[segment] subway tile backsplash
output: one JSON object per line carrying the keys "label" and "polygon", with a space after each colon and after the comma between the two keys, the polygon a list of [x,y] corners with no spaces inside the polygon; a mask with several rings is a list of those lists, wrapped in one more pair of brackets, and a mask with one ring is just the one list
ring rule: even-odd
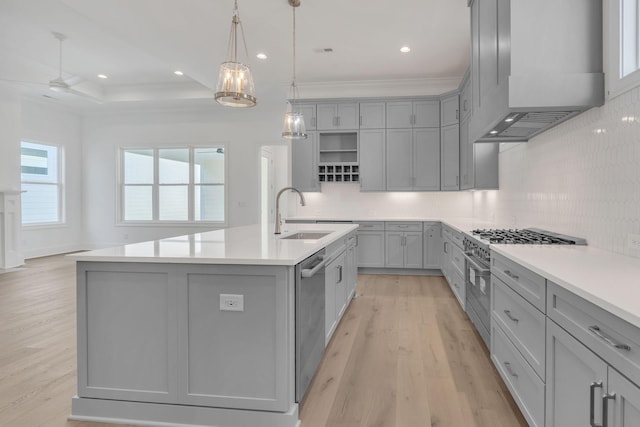
{"label": "subway tile backsplash", "polygon": [[473,213],[475,217],[496,221],[514,227],[534,226],[586,238],[589,245],[619,253],[637,256],[638,252],[628,248],[628,234],[640,234],[640,89],[636,88],[608,102],[602,107],[592,109],[548,131],[526,143],[518,144],[502,144],[500,156],[500,191],[473,193]]}

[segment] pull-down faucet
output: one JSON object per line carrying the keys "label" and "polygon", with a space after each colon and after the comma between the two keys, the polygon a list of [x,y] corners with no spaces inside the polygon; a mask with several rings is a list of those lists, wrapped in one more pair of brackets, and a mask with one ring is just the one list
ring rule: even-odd
{"label": "pull-down faucet", "polygon": [[275,229],[274,234],[281,234],[281,216],[279,208],[279,201],[281,194],[287,190],[293,191],[299,194],[301,206],[305,206],[305,200],[303,195],[300,191],[293,187],[285,187],[278,192],[276,198],[276,205],[275,210],[276,218]]}

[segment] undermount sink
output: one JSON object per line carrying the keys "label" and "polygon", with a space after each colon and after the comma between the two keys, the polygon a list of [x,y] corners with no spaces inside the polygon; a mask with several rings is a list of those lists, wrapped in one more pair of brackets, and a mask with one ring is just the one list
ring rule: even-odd
{"label": "undermount sink", "polygon": [[282,239],[286,239],[307,240],[316,240],[331,234],[331,232],[300,232],[285,236],[280,238]]}

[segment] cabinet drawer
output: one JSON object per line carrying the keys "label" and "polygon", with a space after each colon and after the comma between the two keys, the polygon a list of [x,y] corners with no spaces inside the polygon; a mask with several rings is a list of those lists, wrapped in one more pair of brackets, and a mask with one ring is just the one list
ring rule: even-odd
{"label": "cabinet drawer", "polygon": [[463,248],[463,238],[462,233],[444,224],[443,225],[442,227],[443,231],[443,236],[445,236],[449,237],[452,242],[452,243],[461,248]]}
{"label": "cabinet drawer", "polygon": [[552,282],[549,282],[548,301],[548,317],[562,327],[608,363],[637,384],[640,384],[640,329],[599,307],[568,291]]}
{"label": "cabinet drawer", "polygon": [[385,231],[417,231],[422,232],[423,230],[422,222],[385,222]]}
{"label": "cabinet drawer", "polygon": [[491,358],[512,395],[530,426],[535,427],[544,427],[544,412],[545,386],[543,382],[511,343],[501,329],[492,324],[492,343]]}
{"label": "cabinet drawer", "polygon": [[465,260],[462,249],[457,246],[454,243],[451,247],[451,262],[454,267],[459,274],[464,278],[465,272]]}
{"label": "cabinet drawer", "polygon": [[524,298],[544,313],[546,302],[546,282],[543,277],[531,271],[492,250],[491,257],[491,273],[499,278]]}
{"label": "cabinet drawer", "polygon": [[385,223],[381,221],[361,221],[363,222],[358,222],[359,226],[358,231],[384,231]]}
{"label": "cabinet drawer", "polygon": [[500,279],[494,278],[492,283],[493,287],[492,299],[493,315],[494,322],[498,324],[541,379],[545,379],[545,342],[546,316],[505,284]]}

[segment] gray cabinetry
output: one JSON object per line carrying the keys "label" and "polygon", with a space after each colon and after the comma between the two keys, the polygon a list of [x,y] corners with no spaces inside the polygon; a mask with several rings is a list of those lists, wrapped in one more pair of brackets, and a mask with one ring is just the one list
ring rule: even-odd
{"label": "gray cabinetry", "polygon": [[386,187],[387,191],[440,190],[440,164],[439,129],[387,129],[386,158]]}
{"label": "gray cabinetry", "polygon": [[460,125],[460,190],[477,189],[497,189],[499,186],[499,144],[479,143],[474,144],[469,138],[469,117],[463,119]]}
{"label": "gray cabinetry", "polygon": [[423,264],[423,234],[422,223],[418,222],[386,222],[385,227],[385,267],[396,268],[422,268]]}
{"label": "gray cabinetry", "polygon": [[357,234],[358,243],[357,248],[357,263],[358,267],[384,267],[385,263],[385,239],[384,222],[360,222]]}
{"label": "gray cabinetry", "polygon": [[602,425],[602,402],[601,397],[607,389],[607,365],[586,347],[553,322],[549,321],[547,325],[547,370],[546,427],[581,427],[594,425],[591,421],[592,397],[593,395],[593,408],[595,421]]}
{"label": "gray cabinetry", "polygon": [[399,129],[417,127],[439,127],[440,123],[440,109],[439,100],[400,101],[386,102],[387,129]]}
{"label": "gray cabinetry", "polygon": [[459,107],[460,111],[460,119],[461,121],[468,118],[472,111],[472,95],[471,80],[468,71],[463,80],[460,91],[460,103]]}
{"label": "gray cabinetry", "polygon": [[359,112],[358,103],[354,102],[345,102],[343,103],[319,103],[316,105],[317,111],[317,130],[354,130],[359,128]]}
{"label": "gray cabinetry", "polygon": [[386,129],[386,106],[385,102],[360,102],[359,107],[360,114],[359,125],[360,129]]}
{"label": "gray cabinetry", "polygon": [[305,124],[306,131],[315,130],[317,121],[316,116],[316,103],[296,103],[293,108],[294,111],[302,114]]}
{"label": "gray cabinetry", "polygon": [[359,162],[360,172],[360,187],[361,191],[384,191],[386,188],[386,164],[385,160],[386,138],[386,131],[383,129],[360,130]]}
{"label": "gray cabinetry", "polygon": [[454,124],[458,124],[460,116],[459,115],[459,96],[457,93],[442,98],[440,102],[440,109],[441,117],[440,126],[444,127],[449,126]]}
{"label": "gray cabinetry", "polygon": [[[285,266],[238,266],[93,262],[78,262],[78,398],[89,398],[98,408],[107,401],[124,401],[285,412],[290,409],[290,385],[293,381],[291,355],[294,351],[289,333],[292,326],[289,302],[293,297],[293,269]],[[220,310],[221,294],[240,294],[245,302],[242,312]]]}
{"label": "gray cabinetry", "polygon": [[605,401],[608,406],[608,421],[605,425],[613,427],[628,427],[637,426],[640,421],[640,389],[634,384],[614,369],[609,368],[608,377],[608,387],[610,391]]}
{"label": "gray cabinetry", "polygon": [[441,261],[443,274],[455,296],[463,309],[466,307],[466,287],[464,279],[464,271],[460,269],[464,262],[462,258],[462,254],[463,250],[461,233],[445,224],[442,224],[442,244]]}
{"label": "gray cabinetry", "polygon": [[425,222],[423,225],[423,268],[428,269],[441,269],[441,264],[442,238],[441,223],[437,222]]}
{"label": "gray cabinetry", "polygon": [[450,126],[444,127],[441,130],[441,190],[459,190],[459,125],[455,124]]}
{"label": "gray cabinetry", "polygon": [[306,140],[294,141],[291,146],[292,154],[292,186],[304,192],[316,192],[320,191],[320,186],[317,175],[318,165],[318,157],[319,153],[317,136],[317,132],[308,132],[308,137]]}

